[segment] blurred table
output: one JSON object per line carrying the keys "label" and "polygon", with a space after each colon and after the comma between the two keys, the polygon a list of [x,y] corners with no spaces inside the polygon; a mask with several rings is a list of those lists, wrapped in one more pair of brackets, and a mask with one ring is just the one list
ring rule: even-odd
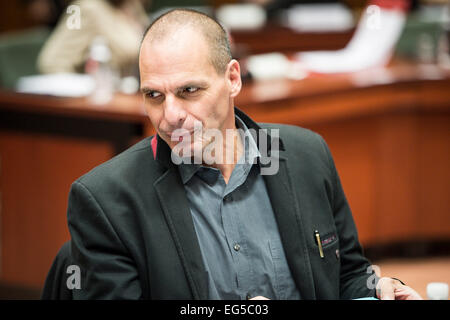
{"label": "blurred table", "polygon": [[[235,104],[257,121],[283,123],[303,126],[321,134],[329,144],[356,221],[361,242],[366,246],[401,241],[450,239],[450,202],[447,194],[450,189],[450,73],[435,67],[404,64],[397,64],[389,68],[362,72],[349,75],[317,76],[298,81],[280,80],[245,84]],[[152,134],[153,130],[144,111],[141,97],[117,95],[111,103],[103,106],[93,105],[86,99],[59,98],[0,92],[0,155],[1,163],[0,180],[1,202],[1,281],[40,288],[58,248],[69,238],[66,220],[67,197],[71,183],[78,177],[100,163],[105,161],[142,137]]]}

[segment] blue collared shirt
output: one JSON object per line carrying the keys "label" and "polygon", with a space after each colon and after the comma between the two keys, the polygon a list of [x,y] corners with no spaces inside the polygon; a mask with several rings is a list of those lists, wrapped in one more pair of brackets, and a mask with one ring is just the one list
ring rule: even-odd
{"label": "blue collared shirt", "polygon": [[274,214],[264,181],[256,160],[260,155],[257,145],[243,121],[236,116],[236,124],[241,133],[241,138],[244,145],[244,153],[234,168],[227,185],[219,169],[193,164],[179,164],[179,171],[184,185],[208,278],[209,299],[244,299],[257,296],[264,296],[270,299],[301,299],[289,269],[283,248]]}

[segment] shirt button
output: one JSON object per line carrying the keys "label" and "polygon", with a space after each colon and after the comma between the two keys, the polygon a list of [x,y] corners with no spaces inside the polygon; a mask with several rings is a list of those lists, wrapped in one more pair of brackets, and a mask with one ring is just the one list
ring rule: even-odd
{"label": "shirt button", "polygon": [[234,248],[235,251],[239,251],[240,249],[240,245],[239,244],[235,244],[233,248]]}

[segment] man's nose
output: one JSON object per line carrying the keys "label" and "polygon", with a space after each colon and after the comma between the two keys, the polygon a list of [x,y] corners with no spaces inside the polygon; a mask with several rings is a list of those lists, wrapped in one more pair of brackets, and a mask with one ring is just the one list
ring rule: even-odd
{"label": "man's nose", "polygon": [[167,122],[171,127],[175,128],[179,128],[183,123],[187,115],[182,103],[178,98],[171,95],[167,95],[165,100],[164,117]]}

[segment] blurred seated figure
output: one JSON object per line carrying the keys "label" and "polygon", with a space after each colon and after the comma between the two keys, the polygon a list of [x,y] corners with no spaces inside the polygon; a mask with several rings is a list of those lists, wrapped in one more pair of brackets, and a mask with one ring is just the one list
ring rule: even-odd
{"label": "blurred seated figure", "polygon": [[[144,8],[143,0],[78,0],[71,3],[61,18],[56,28],[44,46],[39,55],[37,64],[40,73],[80,73],[84,72],[85,63],[87,59],[90,46],[96,38],[101,37],[105,40],[111,51],[110,65],[123,75],[129,75],[135,72],[140,43],[143,32],[149,21]],[[78,25],[76,19],[80,19]]]}
{"label": "blurred seated figure", "polygon": [[331,51],[321,51],[301,52],[296,55],[297,61],[301,67],[312,73],[323,73],[321,74],[356,72],[361,70],[377,68],[386,66],[391,59],[397,43],[402,33],[411,5],[411,0],[370,0],[359,21],[356,30],[348,44],[343,49]]}

